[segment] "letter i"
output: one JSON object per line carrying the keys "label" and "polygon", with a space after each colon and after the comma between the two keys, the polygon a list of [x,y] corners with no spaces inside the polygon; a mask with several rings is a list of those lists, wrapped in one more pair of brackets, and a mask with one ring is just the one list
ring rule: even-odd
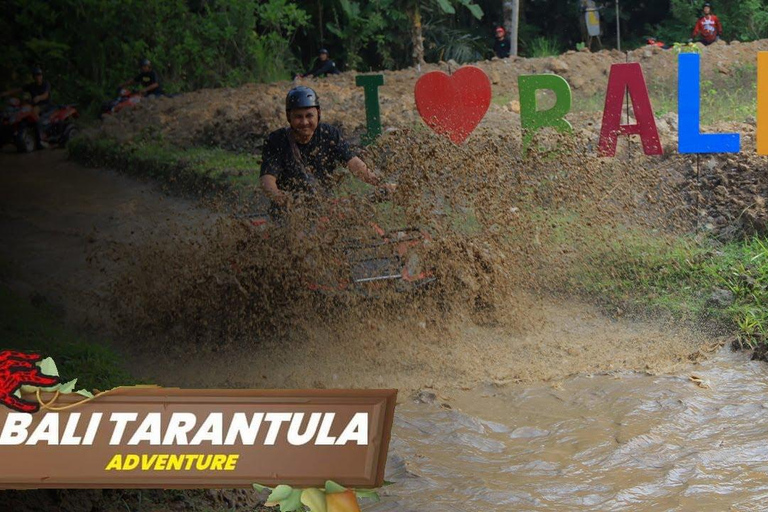
{"label": "letter i", "polygon": [[756,135],[757,141],[757,153],[761,155],[768,155],[768,52],[758,52],[757,87],[757,131]]}

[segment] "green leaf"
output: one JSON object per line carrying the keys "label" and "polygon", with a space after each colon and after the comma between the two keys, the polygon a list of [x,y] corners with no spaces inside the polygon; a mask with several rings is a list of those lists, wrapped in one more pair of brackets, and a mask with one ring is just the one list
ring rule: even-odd
{"label": "green leaf", "polygon": [[89,391],[84,389],[81,389],[75,392],[75,393],[85,397],[88,398],[94,398],[94,394]]}
{"label": "green leaf", "polygon": [[72,393],[74,392],[74,388],[77,382],[77,379],[74,379],[64,384],[60,384],[59,387],[58,391],[63,394],[66,393]]}
{"label": "green leaf", "polygon": [[388,486],[396,484],[395,483],[395,482],[384,480],[383,485],[381,486],[385,487]]}
{"label": "green leaf", "polygon": [[455,14],[455,10],[453,6],[450,2],[449,0],[437,0],[437,2],[442,11],[449,14]]}
{"label": "green leaf", "polygon": [[481,20],[484,14],[482,8],[478,5],[472,2],[472,0],[458,0],[464,6],[472,13],[474,17]]}
{"label": "green leaf", "polygon": [[376,502],[380,500],[380,497],[377,491],[373,490],[369,490],[365,489],[366,490],[355,490],[357,498],[364,498],[371,499]]}
{"label": "green leaf", "polygon": [[36,364],[40,369],[42,373],[48,376],[53,376],[58,377],[59,375],[58,370],[55,363],[51,357],[48,357],[36,363]]}
{"label": "green leaf", "polygon": [[274,488],[267,499],[267,503],[276,504],[286,499],[290,496],[293,489],[290,486],[281,484]]}
{"label": "green leaf", "polygon": [[346,488],[335,482],[328,480],[325,484],[325,490],[327,494],[342,492],[346,491]]}
{"label": "green leaf", "polygon": [[327,512],[327,508],[325,494],[323,491],[315,488],[309,488],[304,490],[303,491],[301,497],[301,503],[308,507],[311,512]]}
{"label": "green leaf", "polygon": [[299,489],[292,489],[289,495],[286,499],[280,501],[280,512],[294,512],[303,509],[301,498],[303,491]]}
{"label": "green leaf", "polygon": [[252,485],[254,489],[258,492],[263,492],[267,490],[271,491],[272,489],[266,486],[260,484],[254,483]]}

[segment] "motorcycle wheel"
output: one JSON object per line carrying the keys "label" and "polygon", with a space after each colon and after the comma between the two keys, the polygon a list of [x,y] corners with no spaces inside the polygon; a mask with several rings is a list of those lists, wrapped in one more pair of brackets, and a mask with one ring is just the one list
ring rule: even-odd
{"label": "motorcycle wheel", "polygon": [[35,150],[37,136],[35,127],[30,125],[23,125],[18,131],[16,135],[15,142],[18,152],[23,153],[28,153]]}

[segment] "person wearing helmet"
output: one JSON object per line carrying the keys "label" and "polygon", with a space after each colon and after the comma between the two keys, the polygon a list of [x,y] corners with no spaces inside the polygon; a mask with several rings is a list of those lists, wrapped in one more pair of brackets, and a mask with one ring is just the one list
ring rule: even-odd
{"label": "person wearing helmet", "polygon": [[510,56],[511,46],[511,41],[508,35],[507,37],[504,27],[498,26],[495,31],[495,38],[494,45],[493,49],[496,57],[501,58],[506,58]]}
{"label": "person wearing helmet", "polygon": [[329,75],[334,75],[340,73],[333,60],[329,59],[329,53],[327,49],[320,49],[318,59],[315,63],[314,67],[304,74],[299,76],[303,78],[310,77],[323,77]]}
{"label": "person wearing helmet", "polygon": [[28,93],[31,99],[31,103],[35,110],[38,114],[42,111],[47,109],[51,104],[51,87],[49,83],[43,79],[43,70],[39,67],[34,67],[32,70],[33,81],[20,88],[13,89],[3,92],[0,97],[4,97],[16,95],[23,93]]}
{"label": "person wearing helmet", "polygon": [[286,115],[289,126],[272,132],[263,145],[260,180],[261,188],[272,202],[271,215],[276,215],[288,207],[297,195],[302,194],[315,197],[320,193],[327,191],[333,173],[338,166],[346,165],[352,174],[368,184],[394,192],[395,185],[383,183],[382,179],[369,170],[365,163],[353,152],[338,128],[320,122],[321,110],[317,95],[313,89],[299,85],[288,92],[285,105]]}
{"label": "person wearing helmet", "polygon": [[163,94],[157,73],[152,68],[151,62],[147,59],[142,59],[139,64],[140,66],[140,73],[134,78],[123,83],[120,87],[124,88],[130,85],[136,85],[140,87],[137,92],[141,93],[144,96],[159,96]]}
{"label": "person wearing helmet", "polygon": [[705,3],[703,6],[703,15],[697,22],[693,30],[692,39],[695,39],[700,33],[700,42],[706,46],[711,44],[718,40],[722,35],[723,29],[718,17],[712,13],[712,7],[710,3]]}

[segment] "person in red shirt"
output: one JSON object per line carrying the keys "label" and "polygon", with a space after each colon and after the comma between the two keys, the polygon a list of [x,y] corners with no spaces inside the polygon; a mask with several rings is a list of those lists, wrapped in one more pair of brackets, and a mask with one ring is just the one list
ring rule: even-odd
{"label": "person in red shirt", "polygon": [[711,13],[712,8],[710,3],[705,3],[703,7],[703,15],[697,22],[694,28],[692,36],[694,39],[700,34],[700,42],[705,45],[709,45],[718,40],[721,35],[722,37],[722,26],[717,16]]}

